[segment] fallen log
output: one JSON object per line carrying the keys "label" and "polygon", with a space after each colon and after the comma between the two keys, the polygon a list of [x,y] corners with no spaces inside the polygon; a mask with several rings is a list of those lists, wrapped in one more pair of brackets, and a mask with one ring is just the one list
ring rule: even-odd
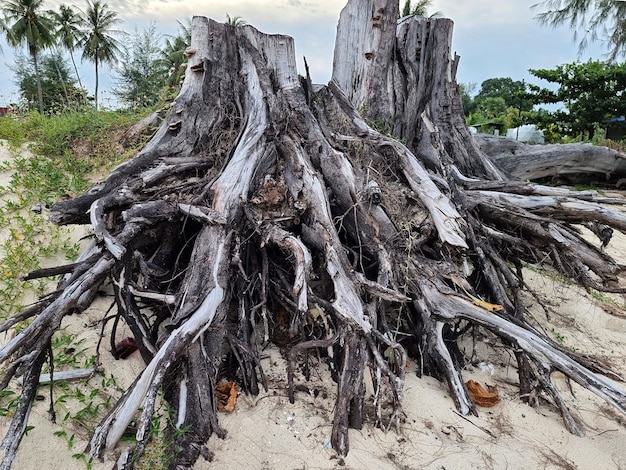
{"label": "fallen log", "polygon": [[626,154],[610,148],[586,143],[531,145],[516,141],[506,137],[483,134],[474,134],[474,139],[482,151],[512,176],[523,180],[538,181],[554,184],[582,184],[615,187],[619,189],[626,186]]}
{"label": "fallen log", "polygon": [[132,420],[136,425],[136,445],[116,455],[116,468],[132,468],[148,443],[150,426],[160,390],[170,407],[171,468],[191,468],[200,455],[211,457],[206,445],[211,435],[226,436],[218,421],[215,388],[222,377],[235,377],[245,393],[256,394],[263,379],[258,352],[271,341],[286,347],[291,364],[286,380],[290,398],[302,377],[293,372],[303,353],[312,348],[327,361],[338,386],[330,444],[342,456],[349,452],[348,427],[361,427],[365,410],[365,380],[373,381],[378,426],[401,426],[404,367],[409,350],[419,367],[418,372],[447,381],[452,399],[462,415],[477,411],[463,379],[464,358],[456,342],[473,326],[491,330],[518,360],[520,394],[524,399],[545,392],[572,433],[583,434],[549,375],[558,370],[626,413],[626,392],[600,375],[612,373],[596,361],[562,348],[524,316],[522,263],[545,265],[584,285],[613,292],[626,292],[618,276],[625,268],[579,234],[578,224],[601,223],[624,232],[624,215],[596,203],[608,202],[593,192],[560,191],[511,179],[478,148],[464,122],[455,72],[459,57],[450,58],[451,20],[410,17],[397,22],[399,2],[390,0],[349,1],[339,20],[332,81],[326,87],[313,86],[309,78],[297,75],[292,38],[261,33],[252,26],[235,27],[194,16],[188,66],[180,93],[160,128],[142,151],[81,196],[53,205],[51,219],[58,224],[92,224],[95,241],[76,264],[56,272],[66,273],[52,299],[27,312],[32,321],[0,350],[0,360],[8,365],[1,385],[22,372],[24,392],[2,447],[6,450],[1,468],[10,467],[23,433],[51,336],[64,316],[82,312],[103,280],[111,279],[119,320],[128,323],[146,367],[94,431],[86,452],[95,459],[114,452]]}

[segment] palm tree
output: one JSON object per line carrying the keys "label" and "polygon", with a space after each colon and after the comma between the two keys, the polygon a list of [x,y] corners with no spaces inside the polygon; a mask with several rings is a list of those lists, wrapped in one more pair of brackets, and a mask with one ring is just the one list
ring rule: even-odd
{"label": "palm tree", "polygon": [[44,113],[42,88],[38,60],[38,55],[39,51],[54,44],[53,23],[42,11],[44,0],[6,0],[3,5],[3,10],[6,17],[7,21],[14,21],[12,25],[4,25],[10,28],[7,38],[10,44],[16,47],[22,44],[26,44],[34,65],[37,82],[39,109],[40,113]]}
{"label": "palm tree", "polygon": [[237,27],[244,26],[248,23],[241,17],[237,16],[231,17],[227,12],[226,15],[227,19],[226,24]]}
{"label": "palm tree", "polygon": [[186,25],[178,21],[179,27],[179,34],[175,36],[169,36],[166,40],[165,45],[161,53],[160,62],[164,69],[168,71],[167,85],[170,89],[176,87],[179,83],[183,73],[182,64],[187,61],[184,52],[191,43],[191,28],[190,24]]}
{"label": "palm tree", "polygon": [[[10,33],[11,31],[6,22],[4,18],[0,17],[0,33],[5,34],[7,39],[7,42],[11,43]],[[0,52],[2,52],[2,48],[0,46]]]}
{"label": "palm tree", "polygon": [[84,25],[84,20],[80,13],[76,12],[69,6],[61,4],[58,11],[50,11],[50,15],[55,24],[55,35],[60,44],[68,50],[76,75],[80,89],[82,85],[73,54],[74,51],[84,35],[80,28]]}
{"label": "palm tree", "polygon": [[406,0],[402,10],[400,14],[401,17],[410,16],[421,16],[440,17],[444,15],[438,11],[430,15],[427,14],[428,8],[432,5],[432,0],[418,0],[417,4],[412,7],[411,0]]}
{"label": "palm tree", "polygon": [[613,61],[617,56],[626,56],[626,0],[545,0],[531,7],[546,10],[537,15],[536,19],[542,24],[555,28],[563,25],[567,26],[574,31],[574,40],[578,40],[579,31],[583,33],[579,43],[579,53],[582,53],[588,44],[589,40],[594,41],[600,40],[608,46],[609,60]]}
{"label": "palm tree", "polygon": [[122,46],[115,36],[121,36],[126,34],[124,31],[113,29],[115,25],[121,22],[116,12],[110,10],[107,4],[97,0],[87,0],[88,6],[85,15],[85,20],[87,27],[84,38],[81,43],[83,47],[83,58],[95,62],[95,89],[94,100],[95,108],[98,109],[99,69],[99,64],[105,62],[105,63],[114,64],[121,53]]}

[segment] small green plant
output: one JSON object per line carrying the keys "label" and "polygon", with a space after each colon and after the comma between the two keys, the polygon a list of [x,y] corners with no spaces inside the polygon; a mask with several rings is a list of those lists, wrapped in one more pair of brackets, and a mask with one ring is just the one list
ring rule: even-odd
{"label": "small green plant", "polygon": [[73,432],[72,434],[68,436],[68,434],[65,430],[55,431],[54,434],[55,436],[64,438],[66,441],[69,449],[72,449],[74,444],[75,435]]}
{"label": "small green plant", "polygon": [[149,441],[143,454],[134,467],[138,470],[164,470],[168,468],[169,462],[173,459],[172,450],[172,440],[168,439],[163,429],[164,417],[162,413],[155,413],[151,419],[149,435]]}
{"label": "small green plant", "polygon": [[567,286],[572,286],[576,283],[571,279],[566,278],[545,265],[539,264],[534,264],[523,262],[522,264],[524,268],[528,270],[539,274],[542,276]]}
{"label": "small green plant", "polygon": [[367,124],[372,128],[381,134],[391,138],[400,142],[406,146],[406,138],[400,138],[393,134],[393,127],[391,124],[385,123],[379,118],[378,120],[374,121],[366,119]]}
{"label": "small green plant", "polygon": [[91,456],[88,460],[86,454],[82,453],[77,453],[72,455],[73,458],[84,462],[87,470],[91,470],[93,467],[93,459]]}
{"label": "small green plant", "polygon": [[610,295],[606,293],[598,291],[594,289],[590,288],[588,291],[592,298],[596,300],[613,306],[622,310],[626,310],[626,301],[621,301]]}
{"label": "small green plant", "polygon": [[[11,172],[10,184],[0,187],[0,229],[8,234],[0,238],[0,321],[9,317],[21,310],[26,298],[30,299],[45,293],[46,281],[23,282],[19,279],[23,274],[41,268],[41,260],[61,254],[69,261],[75,260],[80,250],[80,244],[70,239],[69,231],[65,228],[52,225],[44,214],[45,207],[55,203],[67,195],[80,194],[92,181],[91,175],[118,164],[121,159],[126,159],[135,149],[129,149],[125,152],[120,146],[111,145],[111,135],[123,133],[124,129],[137,120],[141,115],[122,112],[100,112],[92,110],[84,112],[77,112],[48,117],[35,113],[29,113],[19,119],[4,119],[0,131],[0,139],[7,139],[9,143],[1,142],[12,150],[13,158],[7,162],[0,162],[0,171]],[[33,155],[26,153],[27,148],[33,151]]]}
{"label": "small green plant", "polygon": [[[0,145],[9,147],[13,157],[5,162],[0,162],[0,171],[12,176],[0,189],[0,323],[22,310],[24,304],[54,289],[54,280],[23,281],[21,276],[42,267],[42,261],[54,257],[62,256],[73,262],[80,252],[81,244],[71,239],[69,229],[51,224],[47,219],[46,208],[63,198],[81,193],[94,180],[134,152],[111,144],[130,124],[137,121],[137,115],[89,111],[49,117],[31,113],[17,120],[9,119],[3,120],[0,130]],[[123,391],[117,384],[115,377],[99,372],[91,380],[78,383],[56,380],[52,386],[53,405],[59,419],[60,428],[53,435],[65,440],[69,449],[76,448],[78,439],[87,437]],[[95,367],[97,358],[85,340],[67,328],[56,331],[51,343],[54,371]],[[0,392],[0,416],[11,418],[15,414],[20,393],[7,388]],[[85,454],[77,453],[73,457],[84,462],[87,469],[92,468],[92,461]],[[17,331],[29,324],[27,320],[12,327]],[[41,372],[49,373],[49,364],[45,364]]]}
{"label": "small green plant", "polygon": [[60,423],[70,423],[76,428],[84,431],[91,432],[103,417],[112,404],[113,398],[121,395],[122,391],[114,382],[108,382],[112,384],[106,387],[101,387],[92,382],[72,384],[66,381],[55,381],[54,386],[55,399],[54,402],[54,408],[59,412],[63,412],[63,417]]}
{"label": "small green plant", "polygon": [[0,417],[12,417],[14,414],[19,400],[19,396],[13,391],[8,389],[3,389],[5,390],[0,391]]}
{"label": "small green plant", "polygon": [[562,345],[565,343],[566,337],[560,333],[558,332],[553,328],[551,328],[551,331],[555,338],[557,342],[558,342]]}

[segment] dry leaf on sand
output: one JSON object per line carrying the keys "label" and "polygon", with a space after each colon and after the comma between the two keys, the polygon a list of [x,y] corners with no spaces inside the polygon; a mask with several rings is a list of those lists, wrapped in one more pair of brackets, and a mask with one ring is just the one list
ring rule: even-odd
{"label": "dry leaf on sand", "polygon": [[466,384],[470,397],[478,406],[485,407],[494,407],[499,401],[499,395],[497,387],[489,385],[487,385],[487,390],[480,384],[473,380],[468,380]]}
{"label": "dry leaf on sand", "polygon": [[217,398],[217,407],[219,411],[227,412],[231,412],[235,409],[237,398],[237,392],[235,382],[225,382],[216,386],[215,390],[215,394]]}

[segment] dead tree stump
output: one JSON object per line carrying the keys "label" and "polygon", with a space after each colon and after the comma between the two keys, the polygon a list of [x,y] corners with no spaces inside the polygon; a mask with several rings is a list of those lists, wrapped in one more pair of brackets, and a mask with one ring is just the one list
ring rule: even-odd
{"label": "dead tree stump", "polygon": [[[476,411],[462,377],[463,358],[455,341],[473,325],[490,330],[516,353],[522,393],[543,390],[553,399],[571,433],[582,434],[548,376],[556,369],[625,412],[626,394],[599,373],[610,373],[597,362],[559,347],[525,319],[521,300],[523,263],[547,262],[564,275],[594,289],[625,292],[617,283],[622,267],[581,237],[574,224],[599,223],[626,231],[626,217],[597,204],[611,202],[592,194],[555,190],[508,179],[476,146],[464,123],[455,71],[458,58],[450,58],[451,20],[410,17],[397,22],[397,0],[350,0],[339,21],[333,78],[327,86],[316,86],[296,72],[293,40],[287,36],[262,34],[251,26],[235,27],[195,16],[188,65],[181,91],[156,135],[139,154],[81,196],[54,205],[51,219],[58,224],[92,224],[95,242],[66,273],[57,292],[27,313],[32,322],[0,350],[6,369],[3,386],[17,373],[24,375],[24,392],[5,440],[3,468],[9,468],[20,441],[52,335],[65,315],[83,312],[104,280],[112,280],[119,317],[130,326],[147,367],[95,430],[87,451],[94,458],[114,449],[131,420],[137,419],[136,448],[119,456],[117,468],[130,468],[146,446],[157,393],[162,390],[173,411],[172,428],[188,431],[173,435],[171,468],[191,468],[212,434],[224,435],[217,418],[214,388],[224,373],[235,374],[245,393],[257,393],[261,380],[258,349],[287,331],[292,363],[304,350],[318,348],[336,372],[338,390],[331,444],[341,455],[349,452],[348,428],[361,426],[364,401],[364,380],[374,380],[378,424],[400,426],[404,366],[409,351],[420,365],[420,372],[445,380],[458,410],[465,415]],[[314,315],[323,317],[325,327],[314,335],[305,327]],[[285,378],[294,399],[294,376]],[[383,411],[381,397],[393,404]]]}

